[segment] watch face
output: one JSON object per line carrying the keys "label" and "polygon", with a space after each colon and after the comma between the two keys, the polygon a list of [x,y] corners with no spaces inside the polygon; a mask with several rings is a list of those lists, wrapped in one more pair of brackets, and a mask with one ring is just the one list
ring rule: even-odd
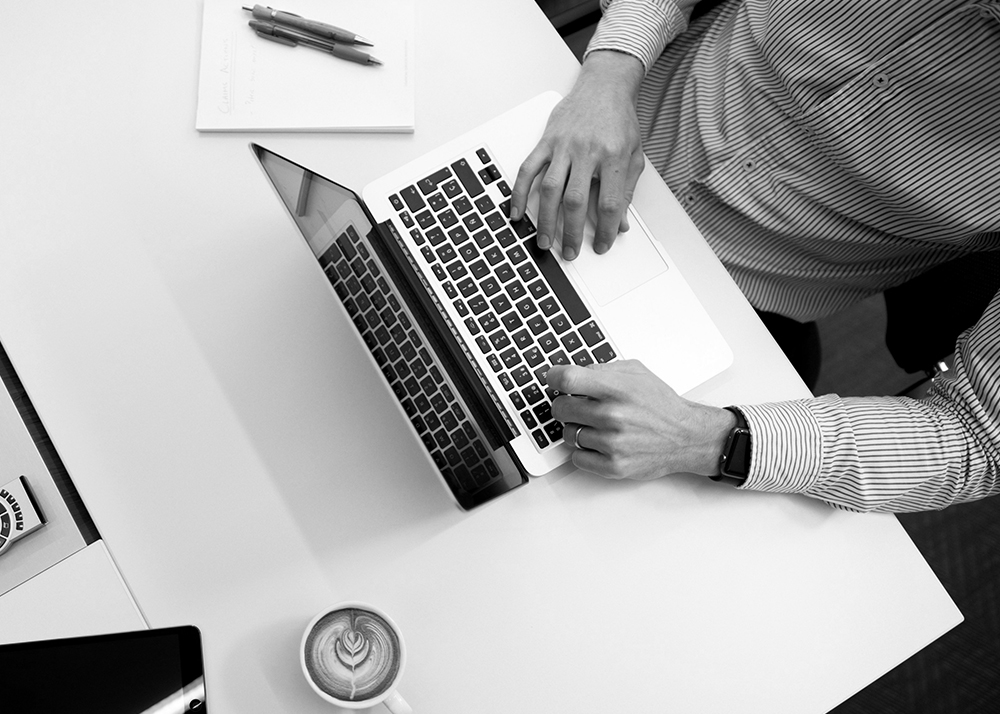
{"label": "watch face", "polygon": [[749,429],[738,427],[731,432],[724,462],[722,468],[724,475],[745,478],[749,474],[750,466],[751,443]]}

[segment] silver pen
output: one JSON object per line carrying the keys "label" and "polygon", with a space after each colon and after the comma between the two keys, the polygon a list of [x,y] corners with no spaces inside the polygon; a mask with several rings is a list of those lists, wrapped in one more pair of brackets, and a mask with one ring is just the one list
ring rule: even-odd
{"label": "silver pen", "polygon": [[244,10],[251,12],[255,19],[287,26],[308,34],[314,35],[319,38],[330,40],[339,43],[373,46],[371,42],[348,30],[321,22],[309,20],[296,14],[278,10],[257,4],[252,8],[243,6]]}
{"label": "silver pen", "polygon": [[252,20],[248,23],[260,37],[290,46],[295,46],[301,43],[345,60],[365,65],[382,65],[381,61],[374,57],[351,46],[326,41],[296,30],[271,22]]}

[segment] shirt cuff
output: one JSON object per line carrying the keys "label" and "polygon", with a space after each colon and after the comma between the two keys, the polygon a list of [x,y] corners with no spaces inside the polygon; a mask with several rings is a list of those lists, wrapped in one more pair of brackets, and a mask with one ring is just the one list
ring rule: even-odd
{"label": "shirt cuff", "polygon": [[746,418],[751,435],[751,465],[750,472],[742,488],[749,490],[780,493],[806,493],[820,477],[822,465],[822,448],[823,438],[821,425],[814,412],[822,398],[751,405],[736,405]]}
{"label": "shirt cuff", "polygon": [[600,50],[610,50],[626,53],[639,59],[647,72],[668,43],[687,28],[687,19],[672,0],[614,0],[606,5],[603,16],[597,27],[585,53],[584,58],[592,52]]}

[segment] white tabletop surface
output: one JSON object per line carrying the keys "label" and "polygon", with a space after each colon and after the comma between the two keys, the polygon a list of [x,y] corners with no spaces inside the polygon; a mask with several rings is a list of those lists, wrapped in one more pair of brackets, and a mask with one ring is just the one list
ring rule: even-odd
{"label": "white tabletop surface", "polygon": [[[215,713],[331,711],[307,688],[295,659],[301,630],[316,610],[343,599],[372,600],[390,613],[405,632],[411,656],[401,689],[417,712],[824,712],[956,625],[961,616],[893,517],[845,514],[804,498],[745,493],[689,476],[636,485],[563,472],[544,477],[470,514],[459,511],[442,491],[344,316],[246,148],[251,138],[357,188],[399,164],[547,88],[567,92],[577,71],[575,61],[532,1],[417,0],[416,131],[411,135],[199,135],[194,129],[201,4],[31,3],[19,6],[18,25],[45,29],[45,42],[28,32],[8,33],[0,49],[0,157],[0,336],[149,625],[197,624],[204,634],[209,699]],[[737,355],[733,367],[689,396],[718,404],[800,397],[808,394],[704,243],[670,241],[671,198],[652,170],[645,171],[634,203],[694,287]]]}

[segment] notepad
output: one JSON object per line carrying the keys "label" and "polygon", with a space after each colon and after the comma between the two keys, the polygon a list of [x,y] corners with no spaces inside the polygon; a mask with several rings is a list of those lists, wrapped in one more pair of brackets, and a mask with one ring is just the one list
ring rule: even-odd
{"label": "notepad", "polygon": [[343,60],[303,45],[291,47],[262,39],[248,25],[251,15],[241,7],[254,5],[253,0],[205,0],[203,19],[196,129],[200,131],[317,131],[412,132],[414,127],[414,82],[413,73],[414,23],[413,0],[366,0],[357,3],[332,0],[291,0],[271,7],[350,30],[373,42],[373,47],[360,47],[385,63],[381,66],[366,66]]}

